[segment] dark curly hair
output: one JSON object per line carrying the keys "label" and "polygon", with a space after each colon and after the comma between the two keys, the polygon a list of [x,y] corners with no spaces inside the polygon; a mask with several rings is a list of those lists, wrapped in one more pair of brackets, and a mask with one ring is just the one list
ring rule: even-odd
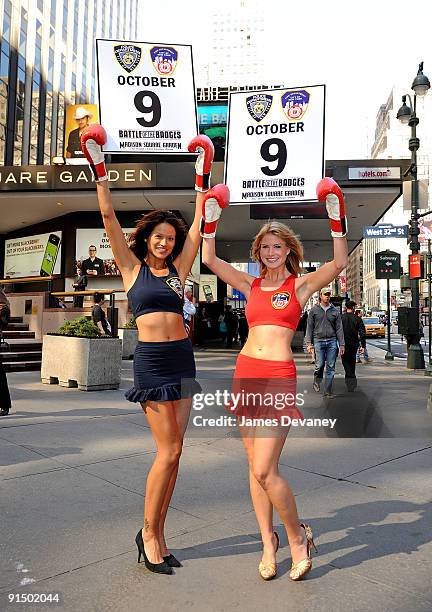
{"label": "dark curly hair", "polygon": [[148,252],[146,240],[150,235],[158,224],[163,223],[169,223],[175,230],[176,234],[174,248],[169,257],[172,261],[181,253],[188,231],[187,227],[183,220],[175,215],[175,213],[169,210],[154,210],[144,215],[138,222],[135,231],[129,236],[129,247],[139,260],[143,261]]}

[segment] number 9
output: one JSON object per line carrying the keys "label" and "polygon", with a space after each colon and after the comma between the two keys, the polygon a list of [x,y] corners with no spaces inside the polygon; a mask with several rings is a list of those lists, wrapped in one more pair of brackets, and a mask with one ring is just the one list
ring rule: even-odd
{"label": "number 9", "polygon": [[[153,127],[157,125],[161,118],[161,105],[158,97],[153,91],[139,91],[134,98],[134,104],[138,111],[146,115],[152,115],[150,119],[147,120],[141,116],[136,118],[137,122],[143,127]],[[150,98],[151,102],[149,106],[144,105],[144,98]]]}
{"label": "number 9", "polygon": [[[287,149],[284,141],[278,138],[273,138],[266,140],[261,146],[260,151],[261,157],[266,161],[271,162],[278,161],[276,166],[273,170],[267,166],[260,167],[262,171],[266,176],[275,176],[281,173],[285,169],[287,158]],[[276,145],[277,149],[277,153],[270,153],[270,148],[272,145]]]}

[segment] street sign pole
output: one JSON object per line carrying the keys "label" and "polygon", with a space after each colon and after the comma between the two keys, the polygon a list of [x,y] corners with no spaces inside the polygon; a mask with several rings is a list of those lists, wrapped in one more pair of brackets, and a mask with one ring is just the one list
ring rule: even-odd
{"label": "street sign pole", "polygon": [[394,361],[394,356],[391,350],[391,323],[390,300],[390,279],[388,278],[386,279],[387,283],[387,352],[385,356],[385,360]]}
{"label": "street sign pole", "polygon": [[431,313],[432,315],[431,299],[432,289],[431,291],[432,271],[432,258],[431,241],[432,240],[428,239],[428,244],[427,263],[426,261],[427,269],[428,291],[428,329],[429,333],[428,342],[428,363],[425,369],[425,376],[432,376],[432,328]]}

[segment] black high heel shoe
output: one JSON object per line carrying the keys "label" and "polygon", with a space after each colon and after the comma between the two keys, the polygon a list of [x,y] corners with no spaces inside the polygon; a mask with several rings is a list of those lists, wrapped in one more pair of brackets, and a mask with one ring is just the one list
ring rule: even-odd
{"label": "black high heel shoe", "polygon": [[155,564],[149,561],[146,555],[144,547],[144,543],[142,535],[142,530],[140,530],[137,535],[135,539],[138,549],[138,563],[140,563],[141,556],[143,556],[146,568],[155,573],[166,574],[172,574],[172,567],[167,564],[165,560],[161,563]]}
{"label": "black high heel shoe", "polygon": [[176,559],[174,555],[170,554],[166,556],[163,556],[164,561],[171,567],[177,568],[182,567],[183,567],[181,563]]}

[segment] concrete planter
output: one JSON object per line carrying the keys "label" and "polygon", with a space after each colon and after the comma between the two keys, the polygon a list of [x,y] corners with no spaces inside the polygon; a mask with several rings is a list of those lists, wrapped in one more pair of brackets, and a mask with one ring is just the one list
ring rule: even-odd
{"label": "concrete planter", "polygon": [[58,384],[65,387],[77,387],[83,391],[118,389],[120,384],[121,364],[121,341],[117,338],[83,338],[68,336],[58,336],[44,335],[43,340],[41,375],[42,382],[46,384]]}
{"label": "concrete planter", "polygon": [[131,328],[119,328],[118,331],[118,335],[122,342],[122,359],[133,359],[134,353],[138,340],[138,330]]}

